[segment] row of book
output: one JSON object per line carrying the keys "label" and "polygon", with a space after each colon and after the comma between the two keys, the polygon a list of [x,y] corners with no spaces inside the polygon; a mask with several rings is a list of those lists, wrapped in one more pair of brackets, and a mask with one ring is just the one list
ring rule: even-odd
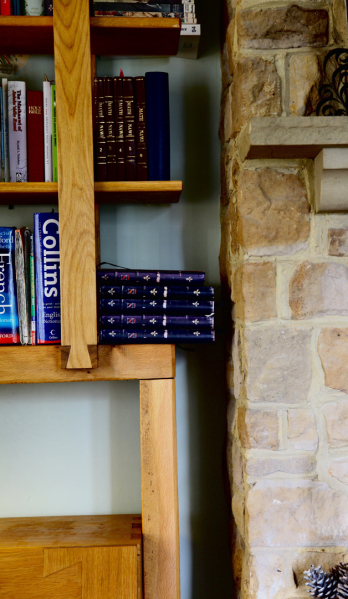
{"label": "row of book", "polygon": [[169,83],[168,72],[150,72],[138,77],[124,77],[121,70],[121,76],[112,78],[108,77],[94,79],[95,106],[94,115],[94,134],[97,176],[99,181],[149,181],[170,180],[170,133],[169,110]]}
{"label": "row of book", "polygon": [[0,0],[0,14],[3,16],[8,16],[12,15],[17,16],[21,15],[30,16],[52,16],[53,12],[53,5],[52,0]]}
{"label": "row of book", "polygon": [[94,16],[131,17],[179,18],[185,24],[197,24],[197,20],[195,10],[195,3],[191,0],[165,0],[165,2],[142,1],[122,0],[93,0],[93,12]]}
{"label": "row of book", "polygon": [[0,181],[7,182],[58,182],[57,144],[56,105],[56,94],[55,85],[47,80],[43,82],[43,91],[27,91],[25,81],[9,81],[4,77],[1,82],[0,95],[0,131],[1,135],[0,154]]}
{"label": "row of book", "polygon": [[99,269],[97,273],[99,317],[99,343],[105,344],[142,343],[206,343],[215,341],[214,324],[214,288],[204,286],[205,272],[167,271],[142,271],[112,270]]}

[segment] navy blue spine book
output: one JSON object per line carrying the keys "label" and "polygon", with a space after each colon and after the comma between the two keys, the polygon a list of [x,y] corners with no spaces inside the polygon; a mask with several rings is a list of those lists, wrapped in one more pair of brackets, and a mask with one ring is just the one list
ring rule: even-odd
{"label": "navy blue spine book", "polygon": [[168,73],[162,72],[147,72],[145,75],[146,99],[146,116],[147,138],[148,162],[148,181],[170,181],[170,125],[169,102],[169,82]]}
{"label": "navy blue spine book", "polygon": [[17,298],[15,275],[15,228],[9,227],[0,227],[0,344],[16,344],[20,343]]}
{"label": "navy blue spine book", "polygon": [[199,286],[204,285],[205,277],[205,272],[199,271],[191,271],[137,270],[97,269],[97,284],[102,285],[126,284],[159,285],[165,285],[170,284],[192,286]]}
{"label": "navy blue spine book", "polygon": [[60,286],[60,260],[59,237],[59,222],[57,214],[49,213],[35,213],[34,218],[35,254],[36,303],[37,331],[37,344],[59,344],[61,340]]}
{"label": "navy blue spine book", "polygon": [[101,315],[99,318],[99,328],[104,329],[127,328],[131,327],[162,328],[175,328],[179,327],[184,328],[195,328],[199,329],[203,328],[214,329],[214,316],[200,316],[190,315],[176,316],[164,314],[160,315],[133,315],[113,314],[111,315]]}
{"label": "navy blue spine book", "polygon": [[215,342],[215,335],[214,331],[208,330],[195,330],[175,329],[171,330],[167,329],[159,329],[155,330],[149,329],[114,329],[112,330],[101,330],[99,334],[99,343],[104,344],[119,344],[130,343],[139,344],[143,343],[148,344],[200,343]]}
{"label": "navy blue spine book", "polygon": [[196,287],[198,288],[183,286],[106,286],[102,285],[99,289],[99,297],[104,299],[111,298],[120,298],[124,297],[131,298],[143,298],[172,299],[193,299],[214,299],[214,287]]}
{"label": "navy blue spine book", "polygon": [[205,301],[201,302],[195,301],[169,300],[123,299],[99,299],[99,306],[100,314],[121,313],[127,313],[132,312],[136,314],[163,313],[167,313],[175,315],[181,315],[192,314],[212,316],[214,313],[214,301]]}

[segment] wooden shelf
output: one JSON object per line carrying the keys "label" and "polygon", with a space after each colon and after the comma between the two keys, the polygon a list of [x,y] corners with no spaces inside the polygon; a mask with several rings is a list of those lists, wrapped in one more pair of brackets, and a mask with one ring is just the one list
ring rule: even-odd
{"label": "wooden shelf", "polygon": [[[138,18],[90,17],[91,33],[91,54],[103,55],[160,56],[169,56],[177,54],[179,43],[181,24],[179,19],[153,18]],[[53,54],[53,17],[9,16],[0,16],[0,52],[6,54],[20,53],[27,54]]]}
{"label": "wooden shelf", "polygon": [[[183,187],[182,181],[148,181],[144,182],[95,182],[95,199],[97,204],[157,204],[178,203]],[[58,183],[0,183],[0,205],[11,205],[58,204]]]}

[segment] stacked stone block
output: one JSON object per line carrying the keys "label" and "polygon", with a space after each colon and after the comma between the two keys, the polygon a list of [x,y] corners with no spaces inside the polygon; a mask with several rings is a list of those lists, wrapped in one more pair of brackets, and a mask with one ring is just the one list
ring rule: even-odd
{"label": "stacked stone block", "polygon": [[348,353],[348,214],[316,215],[311,208],[314,204],[313,162],[304,160],[259,160],[241,161],[238,151],[238,139],[251,116],[304,116],[310,113],[317,100],[325,54],[334,47],[348,47],[344,1],[272,2],[243,0],[237,4],[228,0],[228,21],[222,57],[223,80],[222,117],[221,121],[222,163],[221,223],[222,235],[220,259],[222,280],[233,302],[234,333],[227,364],[230,399],[228,414],[229,443],[228,452],[234,521],[233,546],[233,567],[238,595],[244,599],[292,599],[307,595],[303,573],[311,563],[329,568],[340,561],[348,561]]}

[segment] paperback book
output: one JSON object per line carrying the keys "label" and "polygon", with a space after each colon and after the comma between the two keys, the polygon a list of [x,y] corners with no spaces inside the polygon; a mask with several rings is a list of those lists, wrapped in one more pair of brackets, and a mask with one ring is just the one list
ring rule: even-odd
{"label": "paperback book", "polygon": [[19,328],[15,274],[15,227],[0,227],[0,344],[16,344],[20,343]]}
{"label": "paperback book", "polygon": [[26,114],[26,86],[25,82],[17,81],[8,81],[8,112],[9,134],[9,150],[10,172],[10,182],[27,182],[27,149]]}

